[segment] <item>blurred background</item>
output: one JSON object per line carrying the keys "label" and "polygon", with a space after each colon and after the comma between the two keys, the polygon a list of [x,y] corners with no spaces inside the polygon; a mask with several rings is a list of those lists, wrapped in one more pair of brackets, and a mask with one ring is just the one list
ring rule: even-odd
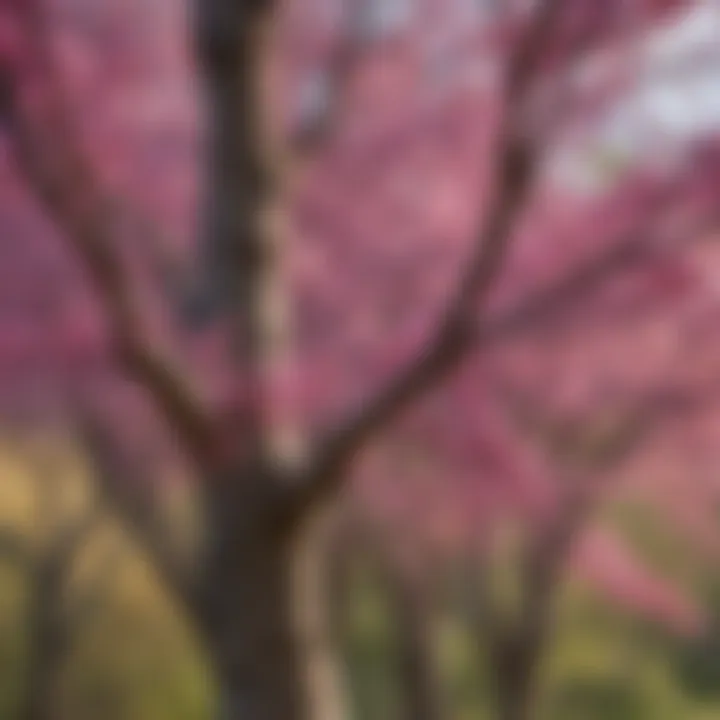
{"label": "blurred background", "polygon": [[0,720],[709,720],[720,716],[720,6],[717,0],[263,0],[0,0]]}

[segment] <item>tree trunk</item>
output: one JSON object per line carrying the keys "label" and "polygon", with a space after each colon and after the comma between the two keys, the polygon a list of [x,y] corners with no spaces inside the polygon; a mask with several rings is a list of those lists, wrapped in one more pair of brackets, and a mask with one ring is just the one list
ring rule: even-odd
{"label": "tree trunk", "polygon": [[516,643],[508,642],[499,657],[491,658],[496,671],[496,699],[498,720],[532,720],[535,716],[535,692],[541,654],[531,641],[521,639]]}
{"label": "tree trunk", "polygon": [[397,629],[400,660],[400,684],[403,713],[405,720],[441,720],[443,716],[441,684],[434,631],[434,620],[432,604],[426,593],[421,589],[406,585],[401,581],[395,583],[395,600]]}
{"label": "tree trunk", "polygon": [[245,502],[233,502],[232,507],[254,508],[226,524],[222,516],[214,514],[213,534],[204,557],[198,608],[198,623],[216,673],[221,696],[219,717],[223,720],[342,720],[346,717],[326,609],[324,581],[323,525],[314,520],[291,532],[274,521],[272,511],[262,511],[263,504],[246,498]]}
{"label": "tree trunk", "polygon": [[512,676],[498,682],[497,712],[498,720],[533,720],[534,714],[534,706],[530,685],[525,678]]}
{"label": "tree trunk", "polygon": [[41,564],[33,574],[28,621],[29,643],[29,653],[23,702],[19,716],[21,720],[59,720],[61,714],[58,702],[59,677],[64,667],[68,652],[68,630],[63,613],[62,589],[66,568],[47,562]]}
{"label": "tree trunk", "polygon": [[441,720],[445,714],[443,710],[442,684],[438,659],[435,606],[432,586],[427,577],[418,575],[385,557],[375,555],[380,565],[385,588],[389,594],[393,617],[395,644],[398,661],[398,677],[401,705],[401,717],[405,720]]}
{"label": "tree trunk", "polygon": [[310,720],[294,620],[292,590],[292,544],[283,538],[259,534],[227,548],[218,547],[208,561],[204,574],[200,624],[217,676],[220,694],[219,719],[224,720]]}

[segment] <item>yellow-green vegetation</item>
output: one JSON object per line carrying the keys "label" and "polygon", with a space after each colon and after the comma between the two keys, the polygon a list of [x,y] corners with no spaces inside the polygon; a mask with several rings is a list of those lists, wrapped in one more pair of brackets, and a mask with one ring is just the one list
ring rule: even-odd
{"label": "yellow-green vegetation", "polygon": [[348,684],[355,716],[361,718],[397,717],[399,698],[392,679],[394,675],[393,618],[388,598],[380,592],[377,580],[369,567],[361,564],[351,578],[352,587],[349,596],[353,599],[348,613],[343,641],[347,673],[350,680]]}
{"label": "yellow-green vegetation", "polygon": [[[207,720],[212,717],[213,686],[199,648],[183,618],[166,595],[137,547],[107,510],[98,505],[100,520],[74,555],[61,599],[74,618],[72,644],[60,671],[62,716],[79,720]],[[720,631],[711,626],[703,639],[682,639],[609,605],[576,582],[568,582],[561,593],[556,634],[544,663],[536,720],[708,720],[720,717]],[[16,443],[0,445],[0,528],[11,530],[32,553],[41,554],[61,527],[94,507],[95,500],[84,466],[68,450],[40,442],[28,447]],[[355,568],[343,644],[355,717],[359,720],[395,720],[402,692],[397,683],[397,638],[392,605],[369,564]],[[32,590],[28,557],[6,553],[0,560],[0,719],[13,720],[22,702],[28,658],[27,610]],[[450,720],[493,720],[491,687],[476,640],[451,608],[438,622],[440,661]],[[648,510],[627,506],[609,508],[607,516],[653,565],[668,572],[720,610],[719,577],[689,561],[688,549]],[[493,573],[508,603],[513,600],[512,545]],[[181,501],[176,512],[184,516]]]}
{"label": "yellow-green vegetation", "polygon": [[[82,464],[71,452],[35,442],[32,446],[7,445],[0,448],[0,527],[20,540],[20,546],[40,556],[57,539],[56,535],[90,512],[101,515],[71,560],[61,601],[72,623],[72,642],[60,672],[62,716],[82,720],[201,720],[209,717],[214,693],[198,647],[178,611],[167,598],[135,545],[103,506],[97,504]],[[28,640],[25,620],[32,569],[26,556],[6,556],[0,558],[0,718],[11,720],[23,699]]]}

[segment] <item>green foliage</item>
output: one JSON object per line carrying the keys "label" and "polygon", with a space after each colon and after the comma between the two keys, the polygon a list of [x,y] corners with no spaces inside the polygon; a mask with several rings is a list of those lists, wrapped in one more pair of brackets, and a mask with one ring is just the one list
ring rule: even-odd
{"label": "green foliage", "polygon": [[344,654],[353,716],[359,720],[366,718],[389,718],[397,716],[398,701],[397,688],[393,683],[393,620],[387,600],[379,590],[377,579],[364,564],[352,577],[351,596],[353,600],[350,607],[348,620],[345,625]]}
{"label": "green foliage", "polygon": [[[62,712],[76,720],[209,720],[213,715],[213,685],[197,642],[135,548],[111,523],[101,527],[76,559],[66,600],[71,604],[88,589],[100,590],[97,610],[80,617],[72,647],[62,671]],[[557,630],[542,669],[541,690],[534,720],[709,720],[720,717],[720,619],[701,638],[678,638],[613,608],[574,583],[568,583],[559,598]],[[382,584],[367,565],[359,565],[354,573],[348,617],[342,640],[354,717],[358,720],[396,720],[401,697],[397,679],[397,626]],[[459,618],[458,608],[450,607],[437,624],[443,683],[451,720],[494,720],[490,676],[481,647]],[[28,602],[27,567],[9,558],[0,559],[0,719],[14,720],[23,697],[28,643],[25,612]],[[720,578],[682,559],[688,555],[652,514],[627,506],[612,508],[609,516],[655,565],[672,570],[705,595],[716,616],[720,618]],[[5,471],[0,477],[1,519],[32,544],[36,533],[27,483],[20,483],[9,463],[0,459]],[[512,600],[512,552],[494,568]],[[105,561],[114,563],[111,572],[97,573]],[[103,547],[120,547],[104,561]]]}

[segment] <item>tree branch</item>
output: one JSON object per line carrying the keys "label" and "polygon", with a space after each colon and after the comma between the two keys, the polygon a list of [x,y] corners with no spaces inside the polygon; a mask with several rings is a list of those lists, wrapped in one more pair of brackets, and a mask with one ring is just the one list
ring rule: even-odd
{"label": "tree branch", "polygon": [[[422,356],[413,368],[414,372],[402,377],[385,392],[372,402],[350,422],[320,444],[320,453],[309,474],[317,480],[308,487],[301,487],[295,501],[302,504],[326,493],[324,485],[339,482],[334,476],[333,463],[346,461],[361,446],[363,438],[389,419],[389,415],[419,392],[438,381],[454,368],[452,353],[460,357],[471,351],[484,351],[527,329],[555,319],[566,309],[575,307],[579,301],[590,296],[611,279],[621,273],[635,271],[658,254],[657,238],[652,229],[642,227],[645,219],[626,235],[569,271],[562,279],[547,287],[543,287],[530,293],[508,309],[494,316],[478,319],[473,326],[466,329],[466,335],[455,339],[456,345],[449,342],[440,345],[440,350]],[[705,238],[702,233],[718,219],[712,211],[708,216],[704,215],[684,231],[690,245]]]}
{"label": "tree branch", "polygon": [[[553,623],[553,604],[564,565],[575,540],[597,505],[597,496],[592,486],[584,481],[563,486],[564,496],[554,517],[526,537],[520,561],[520,596],[517,614],[509,618],[493,604],[490,590],[482,585],[482,578],[476,570],[467,573],[471,600],[470,617],[474,618],[473,631],[479,646],[489,648],[492,666],[498,669],[498,680],[502,685],[503,675],[509,672],[518,673],[525,683],[531,684]],[[685,406],[685,398],[669,393],[651,393],[641,399],[606,428],[599,444],[591,423],[582,424],[580,429],[565,420],[543,417],[541,412],[516,394],[510,401],[516,419],[525,430],[539,437],[546,450],[564,465],[568,459],[568,442],[580,445],[578,452],[585,453],[586,469],[594,476],[619,462],[641,443],[662,419],[673,416],[678,409]]]}
{"label": "tree branch", "polygon": [[[185,448],[197,460],[206,461],[210,450],[210,424],[185,380],[151,344],[141,331],[141,323],[134,306],[131,284],[123,267],[117,219],[117,205],[106,196],[82,152],[62,96],[61,83],[56,79],[44,20],[47,11],[39,0],[28,0],[19,12],[27,58],[24,65],[9,66],[0,62],[0,72],[5,100],[4,119],[20,170],[82,264],[104,306],[119,359],[128,371],[150,394],[166,420],[179,435]],[[36,94],[31,105],[27,97]]]}
{"label": "tree branch", "polygon": [[[638,267],[652,255],[653,246],[650,237],[641,237],[618,243],[596,254],[592,258],[571,271],[558,283],[531,293],[507,311],[493,318],[478,321],[475,327],[469,331],[469,339],[465,341],[476,351],[486,349],[531,326],[535,326],[557,315],[573,301],[591,294],[617,273]],[[441,365],[449,361],[442,355],[438,358],[425,356],[419,360],[414,373],[402,384],[394,385],[378,400],[369,404],[364,414],[358,416],[354,423],[348,423],[345,433],[338,431],[336,437],[326,440],[326,445],[321,445],[326,454],[321,456],[327,465],[321,465],[319,461],[317,467],[330,467],[331,451],[341,454],[352,450],[357,435],[373,430],[375,426],[384,420],[388,410],[404,399],[400,395],[413,395],[416,385],[421,387],[430,380],[442,380],[433,376],[436,370],[432,360]],[[445,353],[455,352],[461,354],[468,351],[464,346],[456,347],[444,345]],[[446,372],[452,370],[452,366],[445,364]],[[347,443],[347,449],[343,447],[342,442]]]}
{"label": "tree branch", "polygon": [[[272,226],[281,213],[276,204],[280,168],[273,155],[264,108],[263,82],[269,35],[278,0],[194,0],[195,49],[207,108],[207,145],[203,196],[201,202],[198,249],[201,280],[197,299],[202,321],[220,319],[227,329],[230,357],[248,392],[241,411],[244,430],[242,460],[250,466],[264,465],[271,454],[265,391],[268,368],[284,333],[282,313],[275,311],[282,302],[277,260],[279,235]],[[261,473],[244,473],[259,482]]]}
{"label": "tree branch", "polygon": [[380,428],[401,413],[409,404],[444,380],[475,346],[475,327],[477,308],[488,296],[505,260],[513,227],[523,206],[532,182],[535,159],[527,139],[520,130],[525,94],[532,79],[532,70],[544,47],[564,0],[548,0],[540,4],[525,41],[509,64],[505,85],[506,116],[502,124],[497,162],[496,190],[465,272],[447,306],[437,329],[425,348],[413,362],[374,397],[370,399],[319,442],[307,475],[309,479],[293,491],[292,503],[296,512],[333,492],[342,481],[343,470],[349,461]]}
{"label": "tree branch", "polygon": [[494,345],[530,327],[537,327],[543,322],[556,318],[565,309],[572,306],[574,301],[590,296],[612,277],[639,267],[653,255],[652,238],[638,237],[614,244],[599,252],[570,271],[555,284],[531,292],[509,309],[485,320],[478,328],[475,341],[477,346],[483,348]]}
{"label": "tree branch", "polygon": [[[564,278],[549,286],[532,291],[513,306],[493,317],[487,318],[478,325],[475,338],[476,349],[485,348],[494,345],[531,327],[538,327],[544,322],[556,319],[564,310],[576,307],[578,302],[597,291],[609,280],[624,272],[631,272],[639,268],[663,251],[658,248],[657,237],[651,228],[644,228],[641,221],[631,232],[595,254],[568,272]],[[708,216],[703,216],[697,224],[685,229],[684,236],[688,236],[687,245],[704,240],[703,232],[718,220],[714,211]]]}
{"label": "tree branch", "polygon": [[677,418],[679,414],[697,409],[707,399],[706,394],[688,390],[663,389],[646,393],[609,419],[597,422],[548,417],[524,398],[506,388],[504,392],[517,422],[528,432],[537,437],[544,448],[561,467],[558,473],[576,475],[574,482],[565,482],[556,514],[527,540],[523,559],[522,576],[522,604],[518,632],[523,637],[537,638],[539,643],[546,630],[553,596],[562,568],[575,540],[597,505],[599,488],[592,481],[600,474],[616,467],[631,455],[664,422]]}
{"label": "tree branch", "polygon": [[202,200],[199,246],[203,276],[202,294],[207,314],[228,318],[232,324],[234,352],[243,371],[254,372],[260,343],[258,322],[263,276],[269,257],[268,235],[263,224],[276,179],[263,117],[261,86],[269,20],[276,4],[274,0],[243,2],[236,0],[196,0],[194,21],[197,59],[201,71],[208,112],[204,196]]}
{"label": "tree branch", "polygon": [[85,408],[79,408],[76,414],[76,429],[91,462],[101,496],[140,543],[161,579],[172,589],[187,609],[195,609],[195,591],[190,569],[170,540],[169,534],[163,526],[157,505],[150,496],[153,485],[151,480],[128,482],[134,474],[123,460],[120,453],[98,419],[91,416]]}

